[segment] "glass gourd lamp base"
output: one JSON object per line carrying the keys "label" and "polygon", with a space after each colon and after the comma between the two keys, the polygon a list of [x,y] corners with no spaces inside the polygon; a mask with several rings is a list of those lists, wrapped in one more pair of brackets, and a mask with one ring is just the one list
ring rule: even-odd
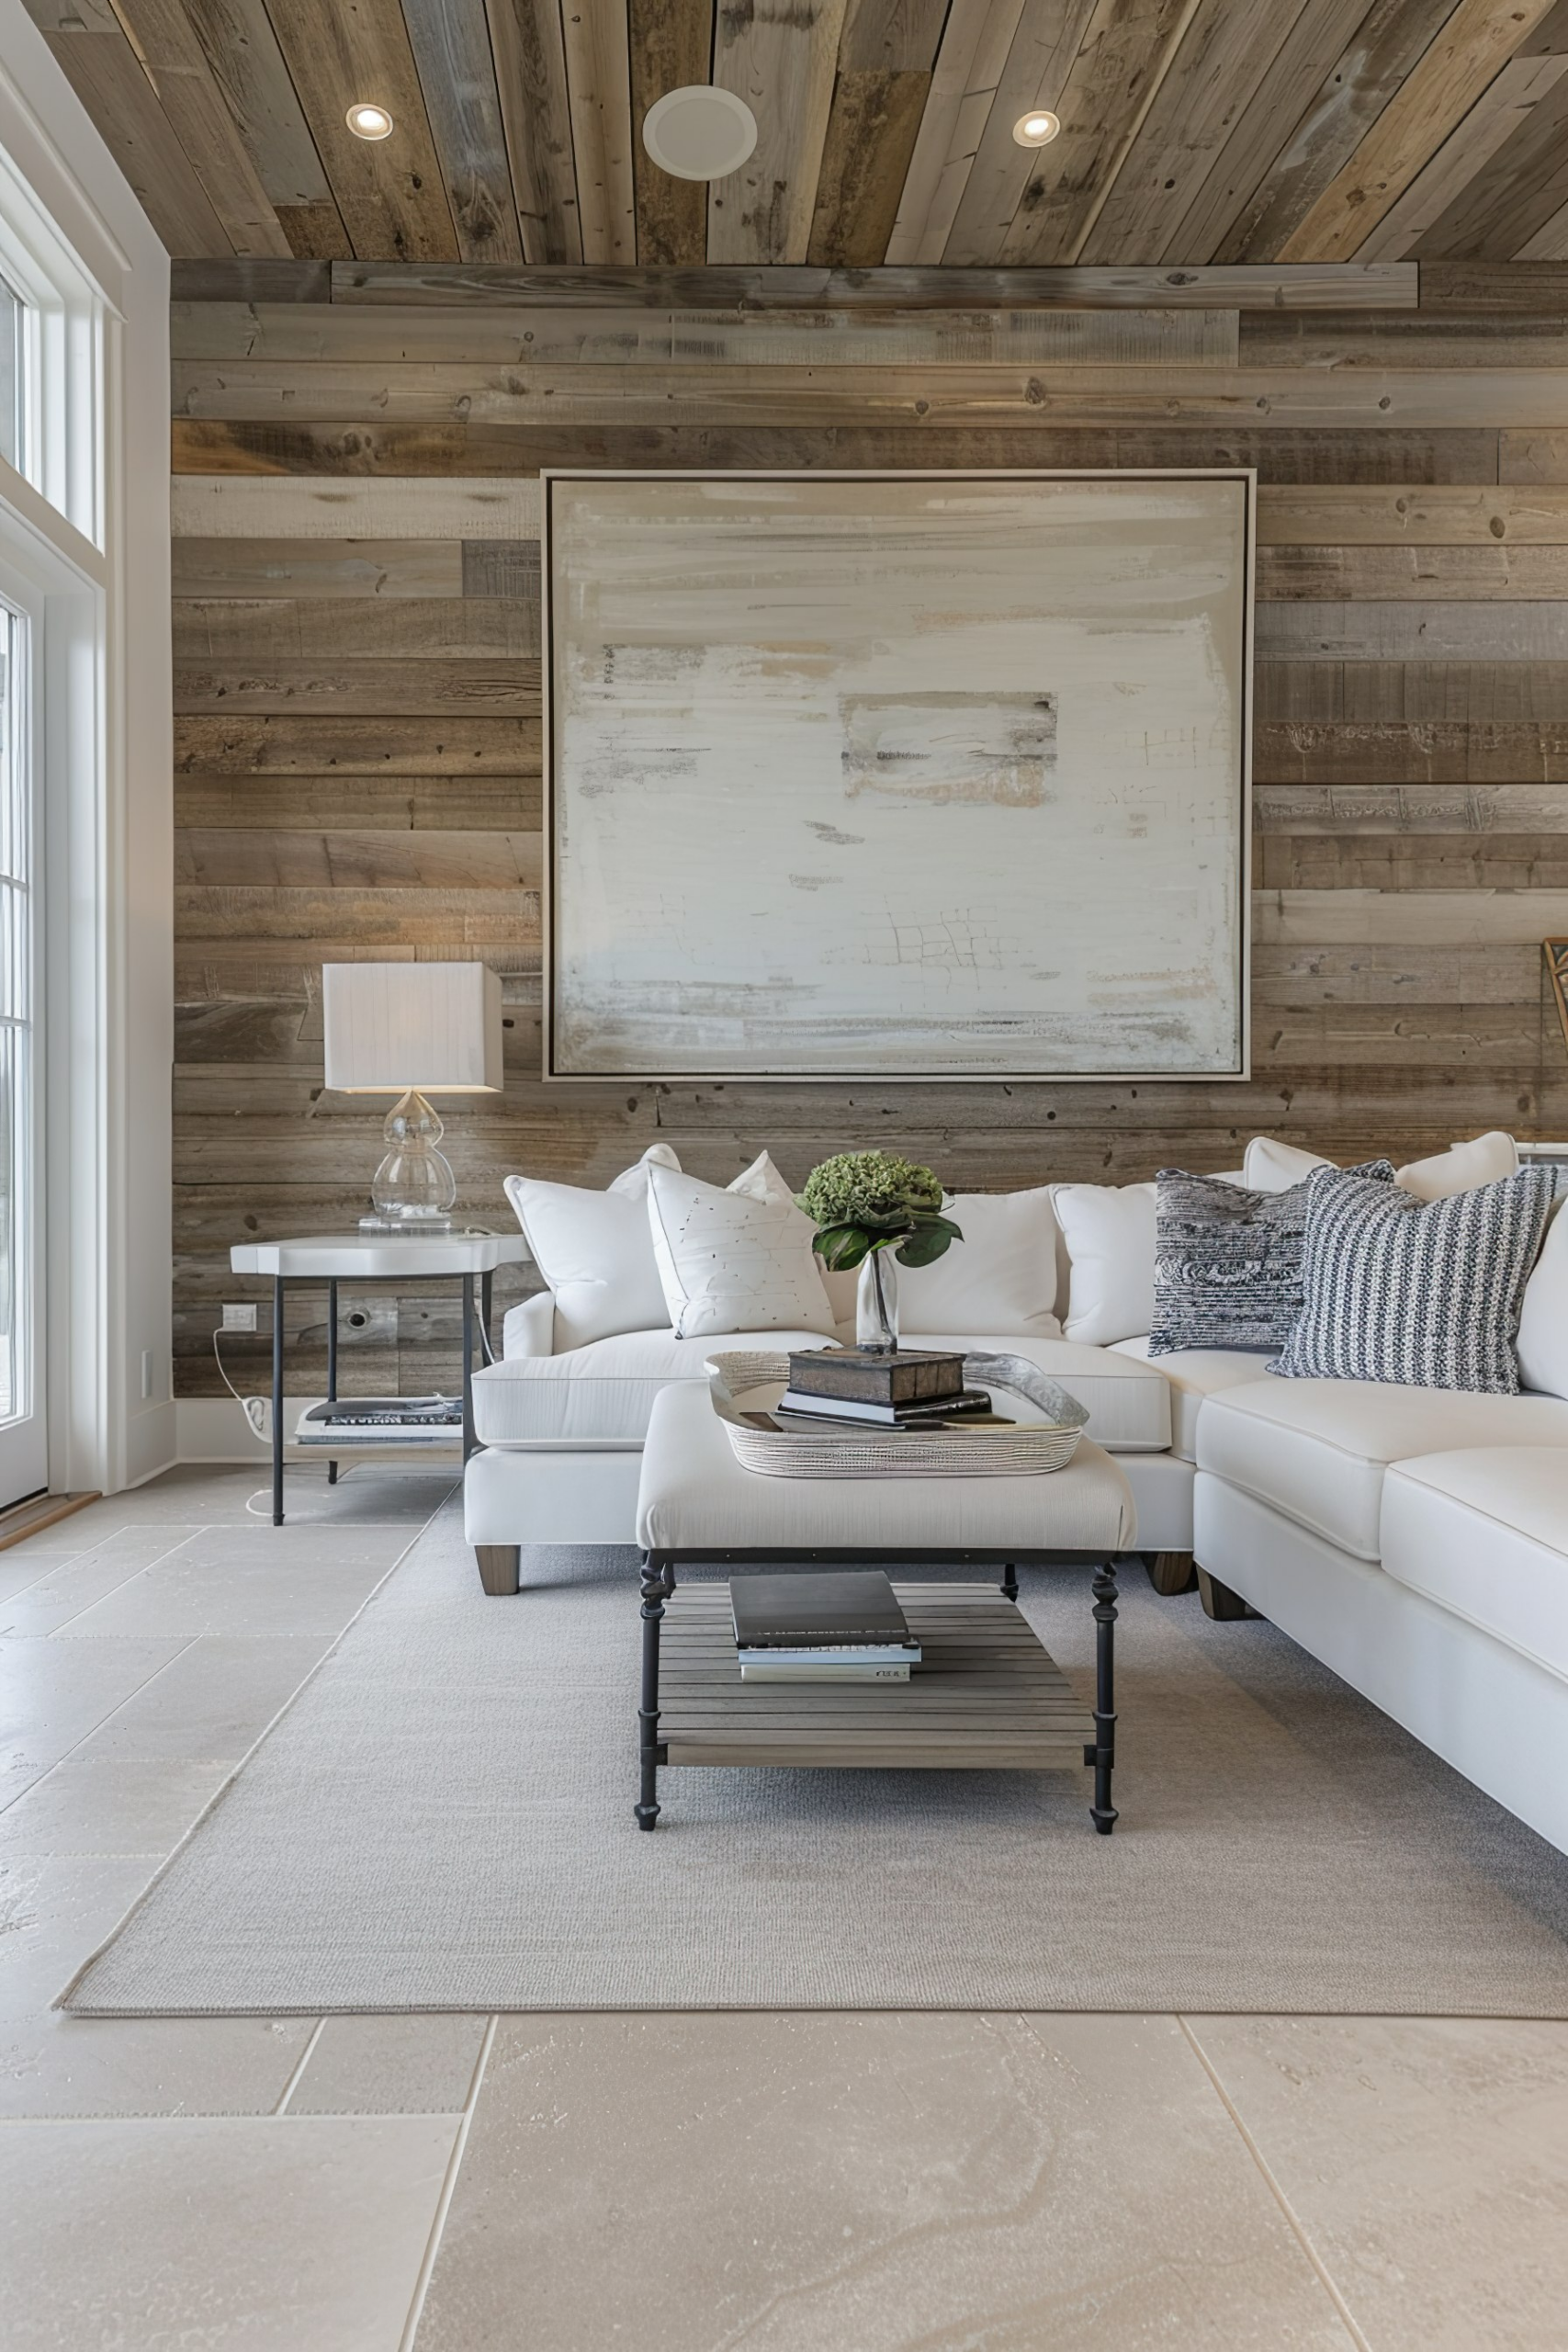
{"label": "glass gourd lamp base", "polygon": [[361,1231],[425,1234],[450,1233],[453,1229],[451,1212],[457,1197],[456,1179],[449,1162],[437,1148],[444,1133],[443,1122],[424,1096],[411,1088],[385,1118],[383,1133],[388,1148],[371,1183],[372,1215],[360,1219]]}

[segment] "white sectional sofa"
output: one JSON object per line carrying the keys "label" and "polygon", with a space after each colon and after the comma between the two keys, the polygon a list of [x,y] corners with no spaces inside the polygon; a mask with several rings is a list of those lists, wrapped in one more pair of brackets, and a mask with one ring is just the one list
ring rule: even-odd
{"label": "white sectional sofa", "polygon": [[[1146,1338],[1133,1335],[1104,1344],[1008,1332],[904,1334],[908,1345],[1023,1352],[1089,1408],[1089,1435],[1115,1455],[1135,1496],[1139,1540],[1161,1590],[1180,1591],[1198,1563],[1211,1615],[1267,1617],[1557,1847],[1568,1852],[1568,1216],[1552,1225],[1527,1295],[1520,1363],[1531,1390],[1514,1397],[1372,1383],[1273,1378],[1254,1352],[1199,1351],[1148,1359]],[[769,1330],[682,1340],[669,1329],[622,1333],[556,1354],[554,1298],[545,1292],[507,1315],[502,1359],[475,1376],[475,1426],[481,1446],[466,1471],[466,1522],[488,1591],[516,1591],[520,1544],[632,1544],[641,1447],[654,1396],[671,1380],[700,1380],[714,1349],[829,1344],[822,1330]]]}

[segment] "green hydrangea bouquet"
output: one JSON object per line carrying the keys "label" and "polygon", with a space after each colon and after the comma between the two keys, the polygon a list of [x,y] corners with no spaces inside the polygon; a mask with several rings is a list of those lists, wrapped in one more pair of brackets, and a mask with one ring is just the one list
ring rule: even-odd
{"label": "green hydrangea bouquet", "polygon": [[814,1169],[796,1202],[818,1227],[813,1249],[830,1271],[848,1272],[859,1266],[872,1253],[891,1250],[906,1267],[930,1265],[964,1235],[957,1223],[941,1215],[943,1187],[930,1169],[892,1154],[875,1150],[840,1154]]}

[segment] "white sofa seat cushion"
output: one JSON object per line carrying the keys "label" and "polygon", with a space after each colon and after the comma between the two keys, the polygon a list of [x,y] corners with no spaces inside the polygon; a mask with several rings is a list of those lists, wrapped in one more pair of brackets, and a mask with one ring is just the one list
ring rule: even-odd
{"label": "white sofa seat cushion", "polygon": [[[682,1340],[667,1329],[617,1335],[554,1357],[510,1357],[476,1374],[473,1385],[476,1434],[482,1444],[498,1447],[592,1442],[640,1445],[646,1433],[654,1396],[673,1381],[705,1381],[705,1363],[716,1352],[755,1349],[783,1352],[828,1345],[820,1332],[772,1329]],[[1020,1354],[1061,1382],[1090,1412],[1087,1433],[1111,1452],[1164,1452],[1169,1446],[1171,1388],[1158,1368],[1098,1349],[1015,1334],[934,1335],[903,1334],[908,1347]]]}
{"label": "white sofa seat cushion", "polygon": [[1393,1461],[1466,1448],[1568,1445],[1568,1402],[1555,1398],[1502,1396],[1380,1383],[1309,1379],[1286,1383],[1267,1377],[1251,1385],[1231,1388],[1204,1400],[1198,1420],[1197,1464],[1357,1557],[1376,1563],[1380,1556],[1379,1516],[1385,1472]]}
{"label": "white sofa seat cushion", "polygon": [[[1256,1382],[1262,1374],[1266,1357],[1256,1351],[1224,1350],[1185,1350],[1159,1356],[1156,1367],[1170,1385],[1171,1452],[1182,1459],[1195,1463],[1198,1414],[1205,1397],[1226,1389]],[[1149,1362],[1147,1337],[1118,1341],[1111,1351]]]}
{"label": "white sofa seat cushion", "polygon": [[792,1551],[834,1546],[871,1548],[1122,1551],[1136,1541],[1136,1512],[1126,1479],[1111,1456],[1083,1441],[1066,1468],[1045,1476],[1000,1477],[820,1479],[760,1476],[739,1465],[705,1391],[683,1382],[668,1387],[656,1401],[643,1459],[637,1513],[637,1543],[651,1549],[768,1549]]}
{"label": "white sofa seat cushion", "polygon": [[1382,1567],[1392,1577],[1507,1643],[1557,1676],[1568,1679],[1568,1449],[1484,1447],[1417,1458],[1393,1466],[1384,1482],[1382,1510]]}
{"label": "white sofa seat cushion", "polygon": [[646,1433],[654,1396],[675,1381],[706,1382],[705,1364],[717,1349],[819,1349],[829,1344],[818,1331],[770,1329],[682,1340],[667,1329],[615,1335],[558,1356],[507,1358],[475,1374],[473,1384],[474,1432],[483,1445],[499,1448],[598,1442],[640,1446]]}

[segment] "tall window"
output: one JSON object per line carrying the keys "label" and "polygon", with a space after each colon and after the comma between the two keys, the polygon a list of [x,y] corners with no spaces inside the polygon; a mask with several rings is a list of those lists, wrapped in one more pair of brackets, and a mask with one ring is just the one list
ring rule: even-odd
{"label": "tall window", "polygon": [[21,470],[22,402],[25,376],[24,353],[25,306],[9,283],[0,276],[0,457]]}
{"label": "tall window", "polygon": [[34,960],[31,883],[32,731],[29,716],[29,618],[25,613],[0,602],[0,1430],[31,1418],[35,1408],[36,1366],[32,1339],[36,1308],[32,1173],[37,1129],[33,1054]]}

